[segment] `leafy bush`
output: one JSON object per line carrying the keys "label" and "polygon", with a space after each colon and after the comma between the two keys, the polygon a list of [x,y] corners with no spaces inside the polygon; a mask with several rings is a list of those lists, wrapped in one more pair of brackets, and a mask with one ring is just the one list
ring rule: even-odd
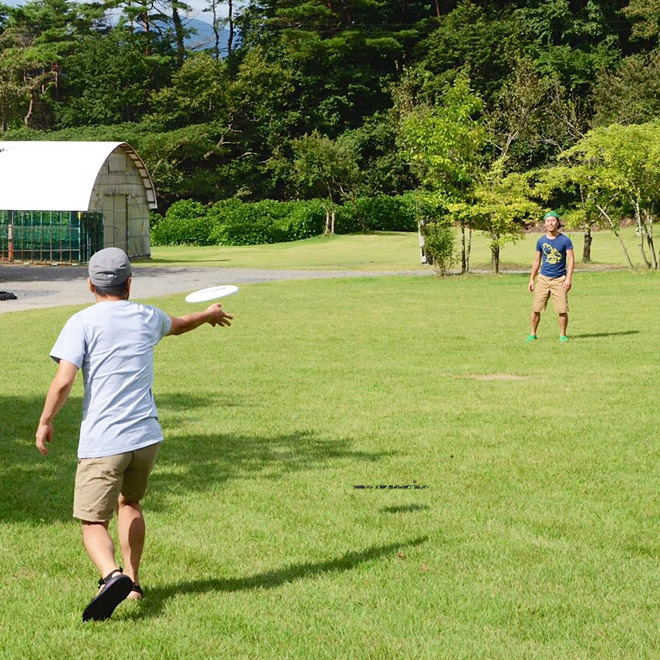
{"label": "leafy bush", "polygon": [[380,196],[357,198],[354,203],[348,203],[339,208],[337,212],[336,231],[342,234],[364,231],[417,231],[417,222],[415,212],[415,204],[411,196]]}
{"label": "leafy bush", "polygon": [[291,237],[287,240],[299,240],[319,235],[323,231],[325,219],[325,212],[321,203],[318,199],[309,201],[291,202],[289,211],[286,218],[287,228],[287,234]]}
{"label": "leafy bush", "polygon": [[424,247],[426,254],[432,258],[432,263],[437,274],[444,276],[448,274],[455,261],[454,238],[455,234],[451,225],[439,222],[431,222],[421,227],[424,238]]}
{"label": "leafy bush", "polygon": [[[320,235],[324,229],[325,211],[321,200],[282,202],[271,200],[249,203],[234,198],[219,201],[209,207],[190,199],[177,201],[168,210],[164,217],[152,213],[151,227],[152,245],[247,245],[293,241]],[[415,206],[408,198],[379,196],[374,198],[358,198],[354,203],[346,204],[337,208],[337,233],[351,233],[363,231],[416,231]]]}
{"label": "leafy bush", "polygon": [[427,258],[427,263],[432,264],[437,274],[444,276],[448,274],[456,259],[454,243],[455,237],[452,220],[445,202],[441,196],[435,194],[417,193],[410,195],[410,200],[414,207],[419,228],[424,238],[424,252]]}
{"label": "leafy bush", "polygon": [[195,200],[180,200],[169,207],[164,218],[153,218],[157,222],[152,226],[151,241],[153,245],[213,245],[210,238],[213,228],[213,217],[209,215],[209,209]]}
{"label": "leafy bush", "polygon": [[214,226],[211,238],[214,244],[231,245],[247,245],[267,243],[286,242],[311,237],[322,232],[324,212],[320,202],[280,202],[269,200],[253,203],[244,203],[233,200],[233,204],[221,203],[214,205],[213,212],[217,212],[219,220]]}
{"label": "leafy bush", "polygon": [[278,214],[277,203],[270,200],[254,203],[240,203],[234,206],[223,205],[219,210],[220,222],[215,224],[211,237],[213,243],[220,245],[248,245],[280,242],[284,238],[276,223]]}

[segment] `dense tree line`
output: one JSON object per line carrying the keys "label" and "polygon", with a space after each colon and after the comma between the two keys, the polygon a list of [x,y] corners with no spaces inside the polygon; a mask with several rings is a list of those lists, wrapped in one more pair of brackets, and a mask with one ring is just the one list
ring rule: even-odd
{"label": "dense tree line", "polygon": [[[360,197],[401,194],[417,188],[431,197],[426,202],[463,226],[464,230],[482,229],[491,235],[494,260],[500,247],[535,210],[537,204],[551,200],[584,215],[578,182],[553,187],[537,172],[568,163],[558,158],[598,129],[653,123],[660,109],[660,1],[652,0],[425,1],[421,0],[207,0],[215,37],[206,49],[188,50],[188,6],[179,0],[103,0],[79,3],[68,0],[31,0],[17,9],[0,4],[0,138],[5,139],[111,139],[131,142],[147,161],[165,209],[177,199],[190,198],[205,204],[232,197],[245,201],[315,198],[324,200],[327,231],[332,229],[338,204]],[[463,268],[469,266],[469,235],[463,251]],[[229,34],[225,49],[220,48],[222,30]]]}

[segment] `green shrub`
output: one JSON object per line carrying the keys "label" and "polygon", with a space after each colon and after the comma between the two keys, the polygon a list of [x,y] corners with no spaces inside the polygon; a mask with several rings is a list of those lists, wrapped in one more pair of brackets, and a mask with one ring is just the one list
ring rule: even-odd
{"label": "green shrub", "polygon": [[[325,211],[321,200],[286,202],[267,200],[249,204],[233,198],[219,201],[209,207],[190,199],[178,201],[170,207],[164,217],[157,214],[151,216],[152,245],[248,245],[294,241],[319,235],[324,231]],[[343,234],[364,231],[414,231],[416,227],[413,204],[405,197],[380,196],[372,198],[359,198],[354,202],[337,207],[336,218],[336,231]]]}
{"label": "green shrub", "polygon": [[212,212],[217,214],[218,220],[215,224],[210,238],[214,244],[231,245],[247,245],[294,241],[320,234],[323,226],[324,212],[320,202],[280,202],[269,200],[253,203],[244,203],[233,200],[233,204],[220,203],[212,207]]}
{"label": "green shrub", "polygon": [[280,242],[284,237],[276,224],[276,220],[279,214],[278,203],[271,200],[266,200],[261,202],[251,203],[242,203],[231,206],[222,206],[219,210],[220,222],[215,224],[211,237],[212,243],[222,245],[249,245]]}
{"label": "green shrub", "polygon": [[336,232],[343,234],[364,231],[417,231],[417,222],[415,213],[415,202],[408,196],[399,196],[395,197],[382,195],[371,197],[361,197],[338,208],[336,219]]}
{"label": "green shrub", "polygon": [[455,252],[454,247],[455,233],[451,224],[440,222],[430,222],[422,227],[421,230],[424,237],[424,249],[426,254],[430,257],[436,273],[443,276],[449,274],[451,268],[455,262]]}
{"label": "green shrub", "polygon": [[323,232],[325,217],[325,212],[320,200],[292,202],[291,201],[289,211],[286,217],[288,240],[299,240],[319,235]]}
{"label": "green shrub", "polygon": [[170,206],[164,217],[157,220],[151,231],[151,241],[153,245],[208,245],[212,244],[210,237],[213,227],[213,218],[209,214],[209,209],[200,203],[193,200],[180,200]]}

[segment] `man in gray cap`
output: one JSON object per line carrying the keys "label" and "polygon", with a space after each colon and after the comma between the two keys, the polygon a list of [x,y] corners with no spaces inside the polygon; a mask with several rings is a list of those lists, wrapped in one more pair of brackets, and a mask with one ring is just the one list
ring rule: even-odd
{"label": "man in gray cap", "polygon": [[[36,446],[45,456],[54,434],[53,419],[69,397],[78,370],[82,368],[84,384],[83,414],[80,432],[73,515],[81,520],[83,544],[90,558],[100,572],[99,591],[83,612],[83,621],[108,619],[121,600],[142,598],[138,572],[144,544],[145,526],[140,501],[146,492],[148,479],[163,437],[152,393],[154,346],[165,336],[185,333],[207,323],[213,326],[229,326],[232,318],[216,302],[201,312],[173,318],[156,307],[129,302],[131,282],[131,264],[126,254],[120,248],[106,248],[94,254],[89,263],[88,285],[96,300],[95,304],[73,315],[64,326],[50,354],[59,366],[49,389],[36,434]],[[118,514],[118,538],[126,573],[117,565],[114,544],[107,528],[115,510]]]}

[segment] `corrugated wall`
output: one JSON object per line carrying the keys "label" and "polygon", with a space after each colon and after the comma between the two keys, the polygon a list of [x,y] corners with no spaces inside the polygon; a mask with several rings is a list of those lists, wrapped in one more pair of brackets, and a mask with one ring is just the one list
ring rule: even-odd
{"label": "corrugated wall", "polygon": [[149,208],[143,180],[133,162],[121,147],[117,147],[105,162],[97,177],[90,202],[90,210],[104,213],[104,247],[119,247],[125,250],[130,258],[150,255],[149,224]]}

